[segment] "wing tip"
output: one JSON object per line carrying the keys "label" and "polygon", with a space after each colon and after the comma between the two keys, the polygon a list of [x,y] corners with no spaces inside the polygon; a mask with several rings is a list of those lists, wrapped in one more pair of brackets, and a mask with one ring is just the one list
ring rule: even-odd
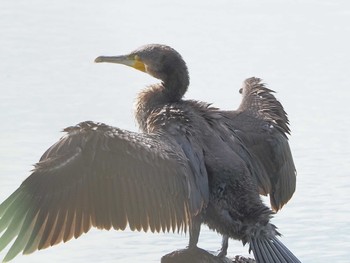
{"label": "wing tip", "polygon": [[290,134],[289,121],[288,116],[284,109],[282,105],[276,98],[273,94],[275,91],[266,87],[266,84],[262,82],[262,79],[256,77],[252,77],[245,80],[242,87],[240,91],[243,97],[242,105],[244,109],[248,110],[256,116],[270,122],[285,136]]}

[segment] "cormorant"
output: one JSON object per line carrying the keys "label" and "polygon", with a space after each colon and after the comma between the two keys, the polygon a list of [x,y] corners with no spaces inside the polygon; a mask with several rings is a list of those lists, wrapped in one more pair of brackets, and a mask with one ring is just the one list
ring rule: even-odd
{"label": "cormorant", "polygon": [[189,85],[189,77],[187,67],[180,54],[169,46],[155,44],[144,46],[124,56],[96,58],[95,62],[109,62],[127,65],[147,73],[162,81],[140,92],[137,99],[135,115],[142,133],[131,132],[99,123],[87,121],[65,129],[66,134],[45,152],[29,177],[0,206],[0,251],[15,239],[3,261],[9,261],[21,252],[27,254],[71,239],[89,231],[92,226],[102,229],[125,229],[128,225],[133,230],[158,232],[163,231],[190,231],[189,249],[196,248],[202,222],[223,235],[223,241],[220,257],[227,254],[228,238],[240,239],[244,244],[249,243],[257,262],[301,262],[275,237],[280,234],[269,221],[273,213],[261,200],[259,194],[269,194],[274,211],[280,209],[291,197],[295,188],[296,174],[286,135],[289,131],[287,118],[282,106],[265,86],[256,78],[247,79],[242,89],[243,99],[238,111],[222,111],[203,102],[182,99]]}

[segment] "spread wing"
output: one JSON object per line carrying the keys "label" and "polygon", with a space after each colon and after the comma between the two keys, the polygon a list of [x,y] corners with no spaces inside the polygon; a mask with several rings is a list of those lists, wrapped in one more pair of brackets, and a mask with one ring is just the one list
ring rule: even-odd
{"label": "spread wing", "polygon": [[199,184],[201,174],[194,167],[196,162],[191,162],[179,145],[160,134],[149,135],[129,132],[98,123],[84,122],[76,126],[65,129],[67,133],[64,137],[45,152],[33,172],[9,198],[4,201],[0,206],[0,252],[14,237],[15,240],[4,260],[10,260],[22,251],[28,253],[54,245],[85,233],[93,226],[102,229],[125,229],[128,224],[132,230],[171,231],[185,231],[191,223],[191,217],[200,212],[208,197],[207,185]]}
{"label": "spread wing", "polygon": [[287,134],[290,134],[289,123],[288,117],[281,104],[275,97],[272,90],[268,89],[258,78],[249,78],[244,83],[240,91],[243,96],[242,102],[236,111],[223,112],[228,118],[230,124],[253,156],[253,158],[261,169],[254,173],[260,188],[260,193],[265,195],[269,194],[272,208],[277,211],[291,198],[295,190],[296,180],[296,171],[288,141]]}

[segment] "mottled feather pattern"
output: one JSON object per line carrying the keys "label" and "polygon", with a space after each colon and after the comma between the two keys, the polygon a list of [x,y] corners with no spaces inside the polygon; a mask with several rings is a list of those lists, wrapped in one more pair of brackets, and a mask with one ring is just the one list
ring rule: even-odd
{"label": "mottled feather pattern", "polygon": [[[240,93],[244,96],[239,110],[245,111],[249,113],[270,123],[283,132],[283,133],[290,134],[290,130],[288,125],[289,121],[286,113],[281,103],[277,100],[273,94],[275,92],[272,90],[267,88],[264,83],[261,82],[261,79],[253,77],[246,80],[245,81],[242,88],[240,89]],[[266,127],[269,128],[269,126]]]}

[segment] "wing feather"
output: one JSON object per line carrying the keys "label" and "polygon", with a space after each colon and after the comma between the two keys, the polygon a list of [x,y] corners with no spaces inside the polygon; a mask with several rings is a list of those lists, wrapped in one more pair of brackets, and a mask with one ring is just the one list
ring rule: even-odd
{"label": "wing feather", "polygon": [[[178,143],[162,134],[140,134],[122,130],[99,123],[85,122],[64,130],[68,133],[44,153],[33,172],[11,196],[0,205],[0,241],[0,250],[7,246],[14,238],[15,240],[4,260],[8,261],[21,252],[28,253],[79,237],[82,233],[86,233],[92,226],[104,229],[125,229],[128,223],[132,230],[158,232],[163,231],[185,231],[191,223],[191,216],[197,214],[206,204],[208,189],[204,189],[207,185],[197,183],[202,176],[200,168],[190,163],[189,159]],[[187,150],[187,154],[194,155]]]}
{"label": "wing feather", "polygon": [[258,184],[260,189],[260,193],[265,195],[269,194],[272,208],[276,211],[282,208],[283,205],[289,201],[295,191],[296,179],[296,171],[288,141],[287,135],[290,134],[289,121],[286,113],[282,105],[275,97],[272,90],[266,88],[259,78],[252,78],[246,80],[240,90],[243,96],[242,101],[239,107],[236,111],[231,111],[223,112],[224,116],[228,117],[228,123],[234,130],[237,135],[250,152],[255,163],[255,167],[254,175]]}

